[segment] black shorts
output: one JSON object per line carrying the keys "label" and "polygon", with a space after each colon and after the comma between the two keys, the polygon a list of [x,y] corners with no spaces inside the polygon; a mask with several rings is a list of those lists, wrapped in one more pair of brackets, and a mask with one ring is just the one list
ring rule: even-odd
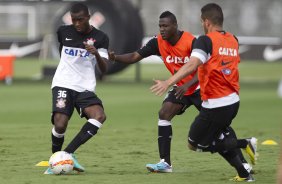
{"label": "black shorts", "polygon": [[94,105],[99,105],[103,108],[102,102],[97,96],[94,92],[87,91],[83,92],[79,92],[69,89],[61,87],[55,87],[53,88],[52,89],[52,123],[53,121],[53,116],[54,112],[57,112],[65,114],[66,114],[70,119],[72,115],[75,107],[81,118],[82,117],[87,117],[84,113],[84,109],[89,106]]}
{"label": "black shorts", "polygon": [[184,113],[186,109],[193,105],[200,111],[202,102],[201,99],[200,94],[200,90],[196,90],[193,94],[184,96],[180,99],[176,99],[175,93],[176,91],[176,87],[173,87],[168,93],[163,102],[169,102],[177,104],[181,104],[184,106],[178,114],[179,115]]}
{"label": "black shorts", "polygon": [[208,147],[213,141],[213,140],[217,139],[220,135],[222,133],[231,125],[232,120],[236,117],[239,107],[239,102],[236,103],[231,105],[217,108],[209,109],[202,107],[199,114],[191,125],[188,137],[188,140],[190,144],[199,149]]}

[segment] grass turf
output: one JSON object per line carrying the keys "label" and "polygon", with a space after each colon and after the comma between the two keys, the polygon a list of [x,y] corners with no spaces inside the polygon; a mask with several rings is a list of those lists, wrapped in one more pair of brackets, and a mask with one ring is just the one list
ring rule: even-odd
{"label": "grass turf", "polygon": [[[190,125],[197,113],[194,108],[190,108],[184,115],[174,118],[173,123],[172,159],[174,172],[170,174],[153,174],[146,172],[145,163],[154,163],[158,161],[157,136],[157,114],[161,104],[162,98],[154,96],[149,90],[152,77],[164,78],[168,75],[162,65],[142,65],[142,82],[138,83],[134,82],[134,65],[116,75],[106,77],[104,82],[98,82],[97,93],[104,103],[107,119],[105,124],[96,136],[78,150],[77,155],[79,162],[85,167],[87,172],[78,175],[62,176],[47,176],[42,174],[45,168],[33,166],[39,161],[46,160],[50,157],[50,132],[51,128],[50,119],[51,103],[50,84],[49,80],[40,81],[22,80],[22,78],[29,79],[40,73],[38,63],[33,61],[15,61],[15,80],[13,85],[7,86],[0,84],[0,100],[1,104],[0,113],[0,166],[1,170],[0,177],[1,184],[65,183],[103,183],[108,184],[157,183],[168,184],[191,183],[195,184],[200,183],[220,184],[229,183],[228,179],[236,175],[235,170],[216,154],[190,152],[186,147],[187,132]],[[278,80],[280,79],[282,64],[278,63],[246,63],[241,63],[241,79],[242,83],[241,96],[241,107],[238,115],[232,124],[239,137],[256,136],[259,140],[259,156],[258,164],[254,166],[256,183],[275,183],[275,177],[280,146],[266,146],[260,145],[261,142],[267,139],[272,139],[281,144],[281,110],[282,100],[278,98],[276,92]],[[75,112],[67,130],[65,143],[68,143],[84,123],[85,119],[80,119]]]}

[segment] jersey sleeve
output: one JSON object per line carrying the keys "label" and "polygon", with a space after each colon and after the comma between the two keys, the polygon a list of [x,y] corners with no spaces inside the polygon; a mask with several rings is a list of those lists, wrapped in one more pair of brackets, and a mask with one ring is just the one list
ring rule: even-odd
{"label": "jersey sleeve", "polygon": [[211,39],[207,36],[203,35],[205,36],[200,36],[195,42],[193,45],[193,49],[191,55],[192,56],[196,57],[202,61],[202,63],[206,63],[209,59],[209,58],[212,53],[212,44]]}
{"label": "jersey sleeve", "polygon": [[63,47],[62,42],[62,38],[61,31],[62,33],[61,29],[62,31],[62,26],[58,28],[57,33],[57,37],[59,44],[59,52],[61,55],[62,47]]}
{"label": "jersey sleeve", "polygon": [[98,49],[97,49],[101,57],[108,59],[108,54],[109,40],[108,36],[105,34],[102,40],[101,41],[101,42]]}
{"label": "jersey sleeve", "polygon": [[106,34],[102,37],[104,38],[102,39],[100,44],[99,47],[99,48],[103,48],[108,50],[109,44],[109,39],[107,35]]}
{"label": "jersey sleeve", "polygon": [[146,45],[141,48],[137,51],[143,58],[153,55],[157,55],[160,56],[159,50],[158,47],[158,42],[156,37],[155,37],[151,39],[146,43]]}
{"label": "jersey sleeve", "polygon": [[238,38],[234,35],[233,36],[236,40],[238,44],[238,50],[239,48],[239,42]]}
{"label": "jersey sleeve", "polygon": [[198,39],[194,38],[192,41],[192,46],[191,44],[192,51],[194,49],[196,40]]}

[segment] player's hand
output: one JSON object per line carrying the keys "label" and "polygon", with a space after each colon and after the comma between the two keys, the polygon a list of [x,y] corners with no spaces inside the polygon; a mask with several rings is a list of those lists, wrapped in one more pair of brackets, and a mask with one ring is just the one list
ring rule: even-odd
{"label": "player's hand", "polygon": [[155,80],[154,78],[153,80],[155,84],[150,88],[151,92],[155,93],[155,95],[160,96],[161,96],[166,92],[169,87],[169,85],[167,81]]}
{"label": "player's hand", "polygon": [[176,99],[182,99],[182,98],[186,92],[188,88],[189,87],[187,87],[184,85],[180,86],[177,86],[175,90],[176,90],[175,94],[174,94],[176,97]]}
{"label": "player's hand", "polygon": [[114,62],[116,57],[115,54],[115,52],[110,50],[109,49],[108,54],[109,60]]}
{"label": "player's hand", "polygon": [[90,53],[96,56],[98,54],[99,54],[97,49],[92,45],[87,44],[87,42],[83,42],[84,46],[85,44],[85,49]]}

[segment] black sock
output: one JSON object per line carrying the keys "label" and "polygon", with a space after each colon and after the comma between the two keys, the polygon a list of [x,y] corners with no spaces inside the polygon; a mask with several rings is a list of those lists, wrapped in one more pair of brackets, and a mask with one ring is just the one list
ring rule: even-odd
{"label": "black sock", "polygon": [[[247,162],[244,157],[240,148],[237,148],[236,151],[239,157],[243,163],[247,163]],[[232,127],[228,127],[227,130],[229,133],[228,137],[229,136],[237,139],[237,137],[235,132]],[[237,144],[238,146],[238,141]]]}
{"label": "black sock", "polygon": [[234,156],[236,157],[231,158],[229,163],[235,168],[238,174],[241,178],[247,178],[249,175],[248,171],[245,169],[238,155]]}
{"label": "black sock", "polygon": [[86,122],[83,127],[82,127],[80,131],[70,143],[65,149],[66,152],[70,153],[74,153],[76,149],[86,142],[87,141],[93,136],[96,134],[99,128],[96,126],[88,122]]}
{"label": "black sock", "polygon": [[58,151],[61,151],[63,143],[64,143],[64,134],[58,134],[53,127],[51,135],[52,145],[52,153],[54,153]]}
{"label": "black sock", "polygon": [[241,148],[246,148],[248,144],[248,141],[245,139],[240,139],[237,141],[237,145],[239,145],[236,147]]}
{"label": "black sock", "polygon": [[61,150],[62,148],[63,143],[64,141],[64,137],[59,138],[54,136],[53,134],[51,135],[52,139],[52,153],[54,153]]}
{"label": "black sock", "polygon": [[229,164],[233,166],[232,162],[231,161],[237,154],[237,152],[235,151],[226,151],[222,152],[219,152],[219,153]]}
{"label": "black sock", "polygon": [[170,151],[172,135],[172,129],[171,125],[167,126],[158,126],[158,140],[159,152],[160,158],[165,160],[170,166],[171,164],[170,155]]}

